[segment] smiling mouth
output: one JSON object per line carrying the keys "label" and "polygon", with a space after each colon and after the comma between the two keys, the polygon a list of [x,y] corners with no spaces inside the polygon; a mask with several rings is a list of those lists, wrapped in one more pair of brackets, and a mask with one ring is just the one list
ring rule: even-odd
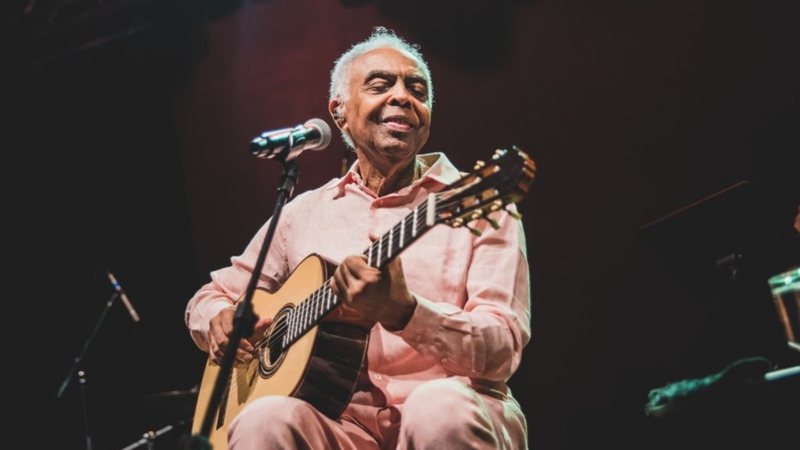
{"label": "smiling mouth", "polygon": [[395,115],[397,116],[390,116],[382,119],[381,123],[385,125],[394,130],[403,131],[407,131],[415,127],[411,120],[405,116]]}

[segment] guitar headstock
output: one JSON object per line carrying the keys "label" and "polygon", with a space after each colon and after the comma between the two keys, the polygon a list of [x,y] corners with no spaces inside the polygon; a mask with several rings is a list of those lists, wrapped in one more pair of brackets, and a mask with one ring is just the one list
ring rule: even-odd
{"label": "guitar headstock", "polygon": [[[536,169],[534,161],[522,150],[514,146],[510,149],[497,149],[489,162],[477,161],[472,172],[450,185],[437,195],[435,221],[454,227],[465,226],[478,235],[478,231],[466,225],[471,222],[482,219],[487,221],[491,226],[497,228],[497,224],[488,214],[504,209],[509,205],[521,201],[527,193],[535,177]],[[518,214],[508,211],[518,218]]]}

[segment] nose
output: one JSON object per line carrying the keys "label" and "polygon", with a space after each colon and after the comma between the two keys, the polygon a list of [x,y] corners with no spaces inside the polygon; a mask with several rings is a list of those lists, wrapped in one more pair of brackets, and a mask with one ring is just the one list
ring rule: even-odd
{"label": "nose", "polygon": [[389,92],[390,96],[388,100],[388,104],[394,106],[408,106],[411,104],[410,93],[405,85],[401,82],[397,82],[392,88]]}

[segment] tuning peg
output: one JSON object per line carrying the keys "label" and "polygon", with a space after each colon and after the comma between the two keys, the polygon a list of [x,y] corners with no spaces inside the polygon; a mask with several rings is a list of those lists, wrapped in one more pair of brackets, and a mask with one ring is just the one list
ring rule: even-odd
{"label": "tuning peg", "polygon": [[484,219],[488,222],[491,227],[496,230],[500,228],[500,226],[498,222],[494,219],[489,216],[486,216]]}
{"label": "tuning peg", "polygon": [[484,161],[480,160],[477,160],[474,166],[474,170],[476,171],[481,169],[486,166],[486,163]]}
{"label": "tuning peg", "polygon": [[493,201],[492,204],[490,206],[490,211],[494,212],[500,210],[503,206],[503,201],[500,199]]}
{"label": "tuning peg", "polygon": [[482,236],[481,235],[481,231],[475,228],[469,227],[470,226],[465,226],[466,230],[467,229],[473,234],[478,237]]}
{"label": "tuning peg", "polygon": [[522,215],[510,209],[506,208],[505,211],[514,218],[518,220],[521,219]]}
{"label": "tuning peg", "polygon": [[483,215],[483,210],[478,209],[471,214],[470,219],[472,221],[480,219]]}
{"label": "tuning peg", "polygon": [[450,225],[455,228],[457,228],[463,226],[464,222],[462,218],[461,219],[460,217],[453,220]]}
{"label": "tuning peg", "polygon": [[492,157],[493,160],[497,160],[498,159],[505,154],[506,151],[502,149],[496,149]]}

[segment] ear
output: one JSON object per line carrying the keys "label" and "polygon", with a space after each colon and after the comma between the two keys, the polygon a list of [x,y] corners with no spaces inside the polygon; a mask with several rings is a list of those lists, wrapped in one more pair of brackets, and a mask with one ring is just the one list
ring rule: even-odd
{"label": "ear", "polygon": [[346,122],[344,108],[344,104],[338,99],[334,99],[329,102],[328,107],[329,112],[334,122],[340,130],[345,128]]}

